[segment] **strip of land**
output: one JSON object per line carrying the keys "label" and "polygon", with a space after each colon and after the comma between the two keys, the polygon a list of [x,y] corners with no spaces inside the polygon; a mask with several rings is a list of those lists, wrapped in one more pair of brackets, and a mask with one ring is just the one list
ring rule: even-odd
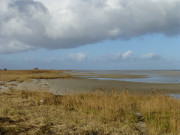
{"label": "strip of land", "polygon": [[164,91],[170,93],[176,94],[180,93],[180,84],[178,83],[151,83],[135,82],[119,81],[111,80],[107,80],[89,79],[83,76],[95,76],[102,77],[104,76],[105,78],[110,77],[121,78],[125,77],[126,78],[136,78],[147,77],[143,75],[128,75],[116,74],[118,75],[112,74],[101,74],[79,73],[72,73],[70,72],[66,73],[67,71],[55,71],[48,71],[44,70],[46,71],[32,71],[34,72],[26,71],[16,71],[15,73],[11,71],[10,70],[7,76],[7,71],[1,71],[2,73],[0,79],[3,79],[0,83],[0,89],[3,90],[13,89],[28,90],[35,90],[44,89],[49,90],[53,93],[59,95],[63,95],[69,93],[88,93],[98,89],[100,89],[104,91],[108,91],[108,90],[113,88],[117,90],[128,90],[129,92],[133,92],[148,93],[153,90],[157,90]]}

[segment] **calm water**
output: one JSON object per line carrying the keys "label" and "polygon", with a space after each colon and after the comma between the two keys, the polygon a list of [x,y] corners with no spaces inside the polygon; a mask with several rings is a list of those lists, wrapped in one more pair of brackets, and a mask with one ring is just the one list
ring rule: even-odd
{"label": "calm water", "polygon": [[73,71],[75,72],[82,73],[86,73],[103,74],[122,74],[139,75],[146,75],[149,77],[147,78],[128,79],[123,79],[107,78],[95,78],[96,75],[90,76],[84,76],[90,79],[108,80],[116,80],[123,81],[138,82],[155,83],[180,83],[180,71],[174,71],[156,70],[150,71],[152,70],[88,70],[84,71],[80,70],[82,71]]}

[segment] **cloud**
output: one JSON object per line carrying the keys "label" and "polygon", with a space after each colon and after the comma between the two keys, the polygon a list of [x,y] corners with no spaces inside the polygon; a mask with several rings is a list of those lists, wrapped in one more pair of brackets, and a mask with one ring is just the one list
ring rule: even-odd
{"label": "cloud", "polygon": [[144,60],[158,60],[162,58],[161,56],[154,53],[148,53],[146,54],[141,57],[143,61]]}
{"label": "cloud", "polygon": [[125,59],[131,60],[135,59],[135,57],[134,53],[130,50],[122,54],[122,58]]}
{"label": "cloud", "polygon": [[147,1],[139,0],[69,0],[52,0],[54,1],[46,0],[0,0],[0,49],[1,49],[0,53],[7,53],[30,50],[40,48],[54,49],[71,48],[102,41],[102,40],[119,38],[124,39],[128,39],[139,36],[154,33],[160,33],[169,36],[175,36],[180,34],[180,0],[145,0]]}
{"label": "cloud", "polygon": [[66,55],[60,55],[57,57],[50,57],[45,60],[47,62],[55,62],[72,63],[80,62],[91,63],[108,63],[125,62],[129,63],[133,62],[156,61],[164,59],[159,55],[154,53],[149,53],[141,55],[143,56],[138,56],[131,50],[127,50],[129,51],[123,52],[111,53],[102,55],[100,56],[93,56],[95,57],[90,56],[83,52],[71,53],[70,53]]}
{"label": "cloud", "polygon": [[96,58],[96,61],[99,62],[133,62],[131,61],[141,62],[146,60],[147,61],[157,61],[163,59],[160,55],[153,53],[151,53],[143,54],[141,57],[136,55],[132,50],[128,50],[128,51],[122,53],[118,52],[119,53],[108,54],[101,56],[98,58]]}
{"label": "cloud", "polygon": [[86,58],[86,54],[84,53],[70,53],[69,55],[69,59],[74,61],[81,62],[85,60]]}
{"label": "cloud", "polygon": [[5,41],[0,39],[1,42],[0,43],[1,43],[0,48],[0,53],[6,53],[17,52],[29,50],[31,50],[34,48],[31,46],[18,41],[14,40],[7,42],[9,41]]}

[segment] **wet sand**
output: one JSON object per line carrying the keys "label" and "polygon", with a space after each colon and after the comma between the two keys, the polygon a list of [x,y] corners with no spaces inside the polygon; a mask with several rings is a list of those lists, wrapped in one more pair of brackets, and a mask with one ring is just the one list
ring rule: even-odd
{"label": "wet sand", "polygon": [[80,78],[84,77],[82,78],[86,77],[85,78],[91,77],[96,78],[106,78],[121,79],[131,79],[142,78],[146,78],[149,76],[145,75],[139,75],[125,74],[114,74],[116,73],[108,74],[100,74],[96,73],[98,74],[94,73],[69,73],[74,77],[82,77]]}
{"label": "wet sand", "polygon": [[75,92],[73,91],[80,93],[78,92],[83,93],[90,92],[97,89],[102,89],[106,91],[111,89],[114,88],[117,90],[127,90],[133,92],[143,92],[147,93],[153,90],[161,90],[166,91],[172,93],[180,93],[180,84],[162,84],[146,83],[128,82],[123,81],[105,80],[88,79],[84,79],[84,78],[82,79],[65,79],[57,80],[59,79],[50,80],[46,80],[46,83],[49,87],[52,92],[58,94],[63,94],[67,92]]}

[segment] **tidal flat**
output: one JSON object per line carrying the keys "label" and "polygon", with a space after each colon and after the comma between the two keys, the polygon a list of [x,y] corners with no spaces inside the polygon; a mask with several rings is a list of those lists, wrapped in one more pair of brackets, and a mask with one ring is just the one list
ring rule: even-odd
{"label": "tidal flat", "polygon": [[[46,80],[46,82],[53,92],[61,93],[68,92],[75,92],[73,91],[80,93],[92,92],[92,90],[99,89],[103,89],[101,90],[107,91],[110,89],[114,88],[117,90],[127,90],[130,92],[144,93],[148,93],[153,90],[157,90],[164,91],[170,93],[176,94],[180,93],[180,83],[178,83],[180,79],[180,71],[143,71],[145,70],[139,71],[140,70],[136,71],[69,71],[69,72],[72,76],[72,78],[62,79],[61,80],[55,79]],[[140,80],[140,82],[137,81]]]}

